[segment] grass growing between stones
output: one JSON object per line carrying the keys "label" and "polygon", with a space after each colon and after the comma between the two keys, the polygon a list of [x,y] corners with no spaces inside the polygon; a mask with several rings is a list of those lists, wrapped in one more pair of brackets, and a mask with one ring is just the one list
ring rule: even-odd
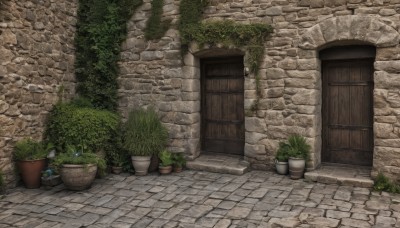
{"label": "grass growing between stones", "polygon": [[381,173],[379,173],[375,181],[373,188],[376,191],[384,191],[392,193],[400,193],[400,185],[396,184],[389,179],[389,178],[385,176]]}

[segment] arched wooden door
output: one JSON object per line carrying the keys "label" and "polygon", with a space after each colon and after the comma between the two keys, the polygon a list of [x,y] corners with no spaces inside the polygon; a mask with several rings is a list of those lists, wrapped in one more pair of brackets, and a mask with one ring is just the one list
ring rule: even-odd
{"label": "arched wooden door", "polygon": [[244,72],[243,57],[232,57],[228,58],[204,59],[201,62],[202,106],[201,117],[202,123],[201,137],[202,139],[202,152],[221,153],[235,155],[244,155],[244,138],[245,134],[244,123]]}
{"label": "arched wooden door", "polygon": [[[350,49],[335,53],[332,51],[329,59],[325,51],[325,55],[321,55],[322,59],[323,105],[322,104],[323,124],[323,139],[322,162],[368,166],[372,166],[373,156],[373,71],[374,58],[370,58],[375,52],[364,53],[368,49],[355,49],[365,54],[355,55],[354,51],[350,54],[342,54],[352,50]],[[350,59],[340,59],[353,56],[356,58]]]}

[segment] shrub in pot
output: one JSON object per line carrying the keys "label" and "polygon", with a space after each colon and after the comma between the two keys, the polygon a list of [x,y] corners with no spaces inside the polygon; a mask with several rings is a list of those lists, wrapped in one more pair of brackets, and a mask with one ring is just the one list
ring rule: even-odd
{"label": "shrub in pot", "polygon": [[282,175],[286,175],[288,172],[288,156],[290,148],[288,144],[283,142],[280,142],[279,144],[279,148],[276,155],[275,160],[275,164],[277,173]]}
{"label": "shrub in pot", "polygon": [[173,157],[172,153],[166,150],[164,150],[160,152],[158,156],[159,156],[160,161],[159,170],[160,174],[168,174],[172,172],[172,167],[174,160],[173,162]]}
{"label": "shrub in pot", "polygon": [[289,167],[290,177],[293,179],[298,179],[302,178],[305,170],[305,164],[307,159],[308,159],[311,147],[306,141],[306,140],[303,136],[297,135],[293,135],[289,137],[287,145],[288,145],[289,157]]}
{"label": "shrub in pot", "polygon": [[58,151],[64,151],[67,145],[77,145],[84,144],[91,152],[98,152],[104,149],[110,141],[112,136],[115,135],[118,130],[118,125],[120,121],[120,117],[116,114],[109,111],[96,109],[85,99],[81,98],[77,98],[68,103],[59,103],[54,106],[49,115],[46,132],[46,138],[55,145]]}
{"label": "shrub in pot", "polygon": [[178,172],[176,173],[182,172],[183,167],[186,165],[186,160],[183,154],[184,153],[177,153],[173,154],[173,160],[174,172]]}
{"label": "shrub in pot", "polygon": [[112,173],[116,174],[120,174],[123,170],[124,163],[128,160],[128,156],[122,147],[122,141],[121,128],[119,127],[116,133],[111,137],[110,141],[106,144],[105,149],[107,161],[111,168]]}
{"label": "shrub in pot", "polygon": [[51,143],[46,146],[41,142],[38,142],[31,139],[24,139],[17,142],[14,148],[14,158],[16,161],[17,167],[20,173],[23,182],[27,188],[39,188],[41,181],[41,171],[45,168],[46,164],[46,157],[48,153],[52,148]]}
{"label": "shrub in pot", "polygon": [[129,113],[128,119],[124,125],[123,138],[123,147],[131,156],[136,175],[146,175],[150,164],[151,155],[158,155],[159,152],[164,149],[168,138],[168,132],[161,122],[156,112],[153,109],[149,108],[146,110],[142,109],[134,110]]}
{"label": "shrub in pot", "polygon": [[105,160],[92,153],[83,146],[79,146],[79,148],[72,146],[67,146],[67,152],[58,154],[52,163],[59,171],[62,180],[64,184],[68,189],[73,190],[83,190],[89,188],[93,182],[96,176],[98,169],[100,174],[104,174],[106,168],[106,164]]}

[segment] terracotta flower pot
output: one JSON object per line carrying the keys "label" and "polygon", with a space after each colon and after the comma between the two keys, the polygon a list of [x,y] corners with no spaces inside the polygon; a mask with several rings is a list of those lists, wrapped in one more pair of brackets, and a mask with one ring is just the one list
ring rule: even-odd
{"label": "terracotta flower pot", "polygon": [[22,180],[27,188],[39,188],[41,184],[41,173],[44,168],[45,168],[46,164],[46,159],[37,159],[39,160],[34,160],[18,161],[17,164],[19,171],[20,171]]}
{"label": "terracotta flower pot", "polygon": [[61,169],[60,171],[60,175],[62,180],[67,188],[71,190],[75,190],[78,191],[86,189],[90,187],[94,180],[96,176],[97,170],[97,166],[93,164],[83,165],[64,164]]}
{"label": "terracotta flower pot", "polygon": [[112,166],[111,169],[112,169],[112,173],[117,174],[123,173],[122,172],[122,167],[120,166]]}
{"label": "terracotta flower pot", "polygon": [[159,173],[163,175],[168,174],[172,172],[172,166],[164,166],[166,167],[162,166],[159,166]]}
{"label": "terracotta flower pot", "polygon": [[174,172],[178,173],[182,172],[183,168],[182,167],[174,166]]}

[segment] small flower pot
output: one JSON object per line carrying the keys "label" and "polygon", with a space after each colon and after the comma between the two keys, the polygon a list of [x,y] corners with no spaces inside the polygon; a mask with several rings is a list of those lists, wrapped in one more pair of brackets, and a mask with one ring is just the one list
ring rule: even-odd
{"label": "small flower pot", "polygon": [[304,174],[305,168],[305,160],[302,158],[291,158],[293,157],[289,158],[289,166],[290,178],[296,180],[302,178]]}
{"label": "small flower pot", "polygon": [[159,166],[159,173],[162,175],[168,174],[172,172],[172,166],[164,166],[166,167],[162,166]]}
{"label": "small flower pot", "polygon": [[111,167],[112,173],[117,174],[123,173],[122,172],[122,167],[120,166],[113,166]]}
{"label": "small flower pot", "polygon": [[276,169],[277,173],[281,175],[285,175],[287,174],[289,169],[288,166],[288,162],[283,162],[276,160],[275,161]]}
{"label": "small flower pot", "polygon": [[183,168],[182,167],[174,166],[174,172],[178,173],[182,172]]}
{"label": "small flower pot", "polygon": [[151,158],[151,156],[131,156],[132,163],[135,171],[135,175],[142,176],[147,175],[150,164]]}
{"label": "small flower pot", "polygon": [[46,164],[46,159],[37,159],[39,160],[34,160],[18,161],[17,164],[19,171],[20,171],[22,180],[27,188],[31,189],[34,188],[39,188],[41,184],[41,173],[44,168],[45,168]]}

